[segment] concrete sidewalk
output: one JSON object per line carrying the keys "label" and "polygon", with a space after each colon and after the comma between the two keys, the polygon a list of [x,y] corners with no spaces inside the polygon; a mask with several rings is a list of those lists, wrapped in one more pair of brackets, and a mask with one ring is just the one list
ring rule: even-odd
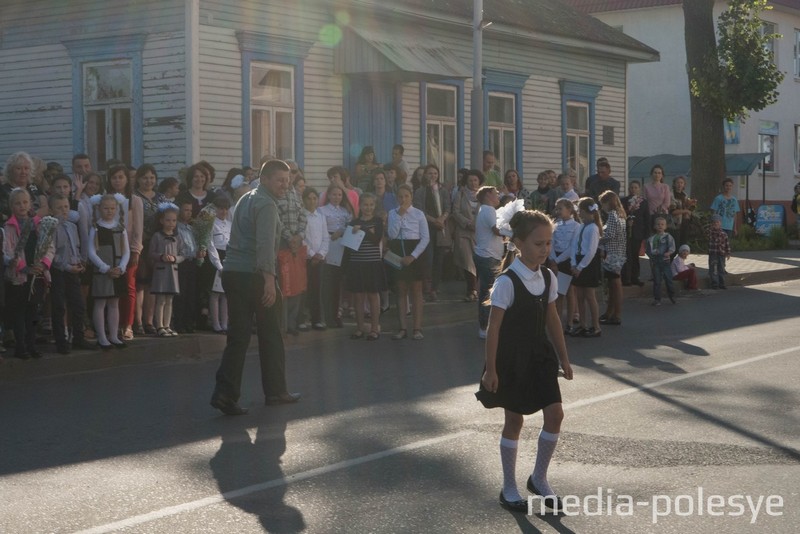
{"label": "concrete sidewalk", "polygon": [[[38,346],[45,356],[38,360],[17,360],[6,353],[4,363],[0,364],[0,383],[131,365],[159,362],[168,363],[187,363],[219,359],[225,344],[225,336],[203,332],[171,338],[141,337],[131,341],[127,349],[107,352],[97,351],[75,351],[68,355],[56,354],[54,344]],[[800,278],[800,250],[781,250],[735,253],[728,263],[726,280],[729,285],[746,286]],[[449,281],[442,284],[439,301],[424,304],[424,325],[429,327],[474,320],[477,337],[477,303],[464,302],[464,282]],[[287,352],[317,347],[326,340],[349,336],[354,327],[353,318],[345,318],[345,328],[317,332],[313,331],[285,338]],[[381,344],[391,342],[388,338],[390,333],[398,328],[397,309],[392,301],[392,307],[381,319],[384,334],[375,345],[375,351],[381,350]],[[707,280],[707,255],[690,255],[689,261],[696,263],[701,287],[705,287]],[[650,298],[652,294],[651,284],[641,287],[625,287],[625,298]],[[641,278],[646,281],[650,275],[647,258],[641,258],[642,269]],[[257,349],[257,339],[253,335],[250,351]]]}

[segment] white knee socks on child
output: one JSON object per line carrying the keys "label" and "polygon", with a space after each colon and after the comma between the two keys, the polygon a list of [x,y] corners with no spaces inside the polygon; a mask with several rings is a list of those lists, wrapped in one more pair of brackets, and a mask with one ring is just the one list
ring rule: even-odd
{"label": "white knee socks on child", "polygon": [[539,434],[536,460],[534,469],[531,476],[534,484],[539,491],[545,496],[555,495],[547,480],[547,471],[558,441],[559,433],[550,433],[543,430]]}
{"label": "white knee socks on child", "polygon": [[512,440],[501,436],[500,445],[500,451],[503,474],[503,495],[506,500],[510,502],[522,500],[517,488],[515,471],[518,448],[518,440]]}

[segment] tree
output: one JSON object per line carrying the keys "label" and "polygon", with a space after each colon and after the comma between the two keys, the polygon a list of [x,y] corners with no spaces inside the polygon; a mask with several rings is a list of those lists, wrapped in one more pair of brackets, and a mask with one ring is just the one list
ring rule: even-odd
{"label": "tree", "polygon": [[760,13],[769,7],[766,0],[729,0],[727,10],[720,15],[718,23],[719,44],[716,39],[713,22],[714,0],[692,0],[683,2],[686,47],[691,106],[692,160],[693,194],[698,198],[700,206],[709,206],[725,176],[723,119],[745,121],[749,110],[758,111],[775,102],[778,96],[777,88],[784,76],[774,65],[770,42],[781,36],[765,33]]}

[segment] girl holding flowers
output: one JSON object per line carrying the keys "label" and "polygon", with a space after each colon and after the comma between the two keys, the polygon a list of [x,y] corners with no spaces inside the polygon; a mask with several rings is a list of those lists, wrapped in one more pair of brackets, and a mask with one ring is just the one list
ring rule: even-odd
{"label": "girl holding flowers", "polygon": [[56,220],[47,216],[47,222],[37,216],[30,217],[31,197],[27,190],[18,188],[11,191],[9,198],[11,215],[4,227],[3,252],[6,270],[5,277],[6,310],[8,314],[5,322],[13,327],[15,339],[15,357],[23,359],[42,357],[35,347],[35,323],[38,309],[44,301],[46,281],[49,276],[49,269],[55,251],[52,238]]}

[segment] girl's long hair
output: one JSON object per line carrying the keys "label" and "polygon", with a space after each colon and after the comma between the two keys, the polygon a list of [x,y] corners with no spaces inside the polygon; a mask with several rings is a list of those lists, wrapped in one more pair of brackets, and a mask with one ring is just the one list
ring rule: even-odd
{"label": "girl's long hair", "polygon": [[609,190],[601,194],[599,198],[601,205],[606,206],[611,208],[611,210],[606,210],[609,211],[613,210],[617,212],[618,216],[623,220],[625,220],[627,216],[623,206],[617,194]]}
{"label": "girl's long hair", "polygon": [[345,188],[335,184],[330,184],[326,191],[325,201],[323,205],[329,204],[330,192],[337,189],[342,192],[342,199],[340,205],[348,210],[351,216],[355,217],[355,211],[347,195],[347,191]]}
{"label": "girl's long hair", "polygon": [[594,224],[596,224],[598,228],[600,237],[603,235],[602,220],[600,214],[600,208],[594,199],[590,197],[584,197],[579,200],[578,209],[591,215],[593,219]]}

